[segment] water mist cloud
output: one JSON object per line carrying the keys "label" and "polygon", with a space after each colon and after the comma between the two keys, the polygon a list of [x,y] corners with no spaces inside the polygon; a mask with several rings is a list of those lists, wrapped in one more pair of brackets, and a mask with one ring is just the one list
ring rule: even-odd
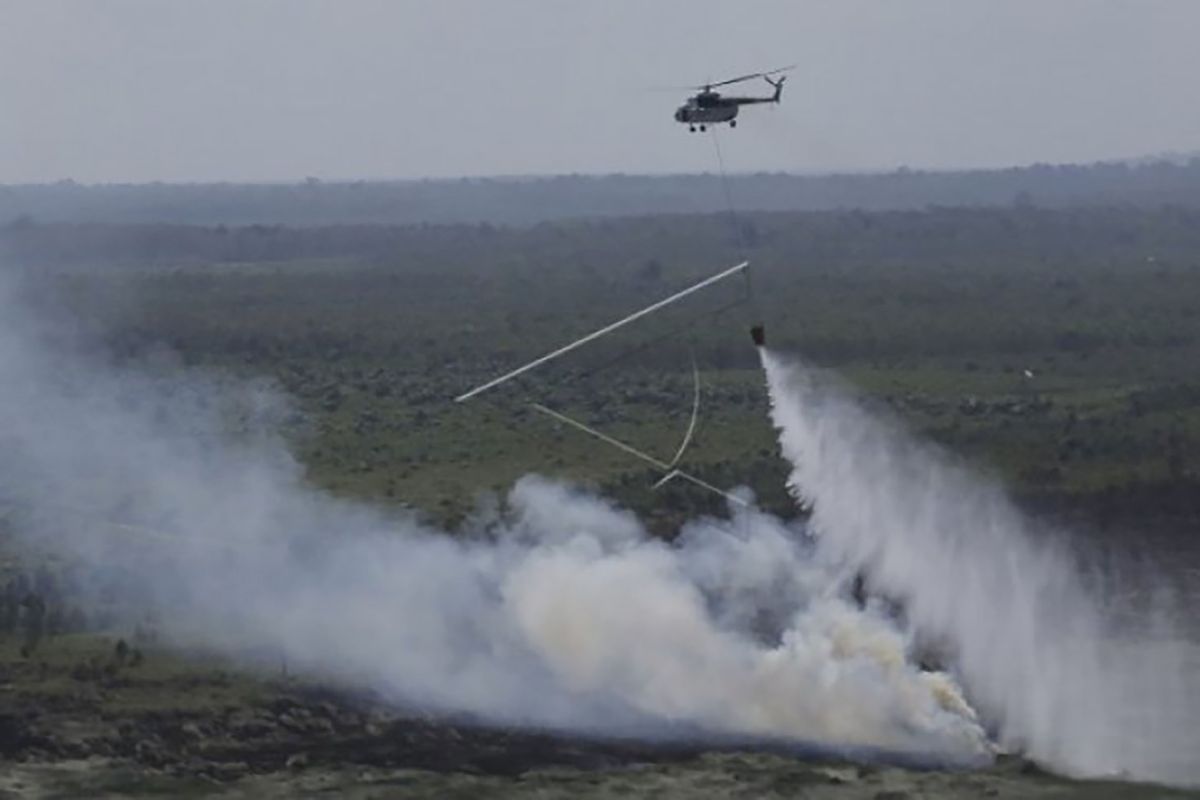
{"label": "water mist cloud", "polygon": [[972,704],[997,728],[1001,743],[1027,752],[1058,770],[1087,775],[1122,775],[1188,784],[1200,782],[1200,651],[1168,617],[1145,617],[1130,627],[1127,610],[1118,607],[1117,594],[1101,595],[1063,539],[1039,534],[996,486],[977,478],[946,456],[871,414],[827,376],[765,351],[763,360],[784,455],[793,465],[791,489],[812,511],[811,526],[830,556],[863,567],[873,587],[903,602],[910,625],[947,645]]}

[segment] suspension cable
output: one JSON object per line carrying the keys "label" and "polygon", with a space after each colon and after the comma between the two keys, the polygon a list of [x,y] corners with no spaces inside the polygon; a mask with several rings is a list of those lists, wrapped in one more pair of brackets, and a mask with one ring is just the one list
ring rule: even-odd
{"label": "suspension cable", "polygon": [[[729,216],[730,222],[733,228],[741,260],[748,261],[750,253],[744,229],[739,218],[735,205],[725,162],[721,148],[716,125],[711,127],[711,134],[720,175],[721,185]],[[745,282],[746,300],[750,308],[751,323],[756,325],[761,324],[761,315],[755,298],[750,270],[746,268],[743,272],[743,278]]]}

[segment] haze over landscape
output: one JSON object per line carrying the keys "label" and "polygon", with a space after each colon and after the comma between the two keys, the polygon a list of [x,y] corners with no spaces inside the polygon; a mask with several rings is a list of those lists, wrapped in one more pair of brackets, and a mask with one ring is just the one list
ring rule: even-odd
{"label": "haze over landscape", "polygon": [[658,91],[795,63],[784,104],[743,127],[731,169],[810,172],[981,167],[1092,161],[1195,150],[1200,137],[1200,108],[1193,101],[1200,62],[1194,43],[1200,8],[1189,0],[1010,0],[1001,4],[987,0],[842,0],[722,2],[715,0],[622,1],[586,4],[542,0],[425,2],[282,0],[163,3],[152,0],[112,0],[103,3],[5,0],[0,6],[0,108],[0,182],[274,181],[580,173],[680,173],[712,169],[711,147],[683,136],[669,116],[686,91]]}
{"label": "haze over landscape", "polygon": [[[0,575],[0,796],[466,797],[1163,798],[1200,797],[1200,109],[1193,101],[1200,5],[1190,0],[891,0],[560,2],[258,0],[193,3],[0,0]],[[680,105],[702,83],[761,70],[787,81],[779,103],[728,106],[728,95],[770,93],[760,74]]]}

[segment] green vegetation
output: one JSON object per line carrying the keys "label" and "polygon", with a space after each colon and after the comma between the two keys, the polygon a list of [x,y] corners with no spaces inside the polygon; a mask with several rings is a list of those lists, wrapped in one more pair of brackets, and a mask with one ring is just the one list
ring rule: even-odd
{"label": "green vegetation", "polygon": [[[69,313],[116,363],[169,372],[181,364],[218,380],[262,380],[291,399],[277,419],[313,484],[341,495],[418,508],[442,524],[460,524],[487,492],[503,492],[524,473],[541,472],[596,486],[635,509],[663,536],[697,513],[722,511],[720,499],[677,483],[653,492],[658,475],[634,459],[535,413],[526,401],[540,401],[669,459],[688,425],[694,356],[704,381],[700,424],[684,466],[719,486],[751,485],[768,509],[791,515],[761,374],[746,328],[763,318],[772,344],[837,372],[877,407],[1007,483],[1022,500],[1058,514],[1081,510],[1094,520],[1149,517],[1155,530],[1193,532],[1200,513],[1200,212],[1181,208],[1046,210],[1024,206],[1001,209],[747,214],[735,233],[724,214],[545,223],[525,229],[466,226],[288,228],[15,224],[0,230],[0,245],[24,278],[31,302]],[[1132,797],[1129,785],[1066,785],[1013,761],[983,773],[922,773],[802,762],[763,754],[676,752],[403,717],[286,676],[281,663],[247,674],[202,654],[165,653],[150,622],[131,631],[124,624],[151,615],[115,576],[83,574],[67,559],[26,552],[5,538],[0,549],[0,682],[11,689],[0,707],[0,751],[19,759],[0,792],[38,787],[70,797],[89,791],[201,794],[228,783],[258,797],[356,786],[365,795],[396,786],[433,795],[526,790],[625,793],[648,785],[690,796],[697,787],[753,787],[765,796],[818,785],[877,795],[1075,790]],[[754,262],[753,293],[732,282],[467,405],[450,400],[465,389],[746,256]],[[233,430],[258,424],[245,410],[230,409]]]}
{"label": "green vegetation", "polygon": [[[719,485],[751,484],[771,507],[787,510],[761,378],[745,329],[753,316],[765,318],[773,345],[834,369],[912,426],[1002,477],[1020,494],[1055,501],[1082,497],[1109,510],[1142,505],[1191,513],[1200,432],[1200,212],[1171,207],[1155,210],[1030,208],[745,215],[736,237],[726,216],[673,216],[543,224],[523,230],[471,226],[240,230],[168,227],[20,226],[6,231],[8,248],[22,253],[122,360],[136,360],[167,345],[189,366],[273,379],[297,404],[284,424],[314,482],[335,492],[416,506],[445,521],[462,518],[481,492],[500,491],[533,470],[600,485],[650,516],[677,517],[720,505],[683,486],[651,494],[652,475],[638,462],[533,413],[523,401],[536,398],[662,456],[672,453],[686,425],[691,393],[690,352],[694,352],[704,380],[702,423],[686,465]],[[744,242],[754,266],[753,302],[724,308],[746,298],[744,286],[729,285],[507,388],[462,406],[449,401],[462,390],[740,258]],[[257,238],[202,263],[182,254]]]}

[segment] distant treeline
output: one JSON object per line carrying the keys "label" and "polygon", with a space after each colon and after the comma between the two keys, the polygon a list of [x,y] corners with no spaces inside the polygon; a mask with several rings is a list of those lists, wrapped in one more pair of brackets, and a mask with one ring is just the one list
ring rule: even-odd
{"label": "distant treeline", "polygon": [[[113,361],[166,371],[176,364],[200,367],[202,375],[267,377],[297,402],[278,407],[309,476],[331,491],[395,499],[449,519],[468,512],[480,486],[501,489],[529,470],[594,479],[630,507],[710,514],[683,487],[664,495],[641,465],[534,417],[523,401],[531,396],[656,452],[671,453],[687,423],[695,362],[703,377],[703,410],[691,459],[698,475],[723,487],[748,480],[773,507],[793,508],[783,491],[787,467],[777,461],[750,324],[764,321],[770,346],[838,370],[920,431],[1055,503],[1064,492],[1102,493],[1104,514],[1150,514],[1191,532],[1200,440],[1200,207],[1045,208],[1020,204],[996,208],[742,213],[679,214],[546,222],[531,226],[459,225],[202,226],[23,222],[0,226],[0,278],[48,324],[39,333],[102,348]],[[463,411],[450,398],[745,258],[752,262],[752,280],[720,283],[514,382],[511,392]],[[258,425],[239,409],[230,409],[231,425]]]}
{"label": "distant treeline", "polygon": [[[324,182],[313,179],[294,184],[127,184],[81,185],[68,180],[56,184],[0,186],[0,222],[172,223],[194,225],[247,225],[464,224],[527,225],[562,219],[673,213],[713,213],[727,207],[718,175],[578,176],[377,182]],[[1026,206],[1057,208],[1084,206],[1200,206],[1200,157],[1184,163],[1106,163],[1087,166],[1036,166],[988,171],[930,172],[904,169],[886,174],[807,176],[763,173],[731,177],[731,190],[739,209],[760,211],[909,210],[929,207]]]}
{"label": "distant treeline", "polygon": [[758,262],[829,269],[912,264],[1001,265],[1029,269],[1031,262],[1083,270],[1114,264],[1195,268],[1200,250],[1200,208],[1169,206],[1152,209],[1107,207],[1055,209],[1024,207],[959,209],[935,207],[917,211],[746,212],[733,219],[726,213],[651,216],[548,222],[529,227],[498,227],[487,223],[446,225],[197,226],[173,224],[43,223],[23,219],[0,227],[0,257],[10,265],[27,267],[90,265],[167,266],[302,262],[355,262],[378,265],[390,272],[444,276],[472,274],[509,280],[569,268],[614,277],[661,273],[661,264],[710,266],[748,257]]}

